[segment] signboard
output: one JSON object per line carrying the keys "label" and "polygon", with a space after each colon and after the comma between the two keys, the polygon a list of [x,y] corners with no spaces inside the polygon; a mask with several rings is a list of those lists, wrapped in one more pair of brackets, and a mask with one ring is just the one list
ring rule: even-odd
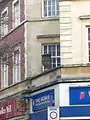
{"label": "signboard", "polygon": [[54,106],[54,101],[55,103],[54,96],[54,89],[53,89],[46,91],[35,95],[33,96],[32,97],[32,110],[35,111],[36,111],[47,108],[49,106]]}
{"label": "signboard", "polygon": [[[15,117],[15,116],[23,115],[25,113],[25,109],[23,109],[23,111],[22,112],[18,111],[18,108],[20,110],[20,109],[22,110],[21,106],[20,107],[19,106],[17,107],[17,101],[18,99],[11,99],[7,101],[0,102],[0,120],[3,120],[11,117]],[[25,107],[24,108],[25,108]]]}
{"label": "signboard", "polygon": [[83,86],[85,87],[78,86],[80,87],[70,87],[69,90],[69,97],[70,105],[83,104],[90,104],[90,87],[88,86]]}
{"label": "signboard", "polygon": [[52,106],[54,107],[48,107],[48,120],[59,120],[59,107],[58,107]]}

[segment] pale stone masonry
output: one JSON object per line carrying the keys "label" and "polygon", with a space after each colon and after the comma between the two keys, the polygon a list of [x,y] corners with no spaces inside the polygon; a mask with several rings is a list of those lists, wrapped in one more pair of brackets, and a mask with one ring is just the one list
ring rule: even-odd
{"label": "pale stone masonry", "polygon": [[60,0],[60,5],[59,3],[60,9],[60,41],[61,49],[60,47],[61,53],[61,66],[62,66],[61,70],[61,74],[63,77],[72,76],[72,77],[77,76],[77,77],[82,76],[90,76],[90,71],[89,73],[90,65],[90,61],[89,44],[89,32],[88,28],[90,27],[90,0]]}
{"label": "pale stone masonry", "polygon": [[61,64],[65,65],[66,64],[85,64],[89,63],[88,58],[88,44],[87,35],[88,37],[86,29],[90,24],[90,17],[88,17],[90,14],[90,1],[88,0],[62,0],[60,3],[60,35],[61,51]]}

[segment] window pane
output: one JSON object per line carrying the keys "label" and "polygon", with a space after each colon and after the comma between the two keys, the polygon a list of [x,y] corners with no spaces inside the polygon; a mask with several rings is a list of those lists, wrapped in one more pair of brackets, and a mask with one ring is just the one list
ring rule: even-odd
{"label": "window pane", "polygon": [[52,16],[56,15],[55,14],[55,0],[52,0]]}
{"label": "window pane", "polygon": [[47,16],[47,7],[44,6],[44,16]]}
{"label": "window pane", "polygon": [[90,48],[89,50],[89,57],[90,55]]}
{"label": "window pane", "polygon": [[48,0],[48,16],[51,16],[51,0]]}
{"label": "window pane", "polygon": [[61,57],[57,58],[57,64],[60,64],[60,58]]}
{"label": "window pane", "polygon": [[56,63],[56,58],[52,58],[52,63]]}
{"label": "window pane", "polygon": [[52,67],[55,68],[56,66],[56,64],[53,64]]}
{"label": "window pane", "polygon": [[2,87],[5,87],[3,88],[8,87],[8,69],[7,60],[7,56],[6,56],[4,57],[3,57],[1,61],[2,61],[1,64],[1,78],[2,82],[1,80],[2,84]]}
{"label": "window pane", "polygon": [[44,46],[44,54],[47,54],[47,46]]}
{"label": "window pane", "polygon": [[1,18],[2,19],[1,26],[2,30],[1,28],[1,34],[2,36],[7,34],[8,30],[8,15],[6,14],[8,14],[6,10],[2,15]]}
{"label": "window pane", "polygon": [[55,5],[55,0],[52,0],[52,5],[56,6]]}
{"label": "window pane", "polygon": [[19,25],[20,21],[20,10],[19,6],[19,2],[18,0],[15,4],[14,2],[14,24],[15,26]]}
{"label": "window pane", "polygon": [[89,57],[89,63],[90,61],[90,55]]}
{"label": "window pane", "polygon": [[60,45],[57,45],[57,56],[60,56]]}
{"label": "window pane", "polygon": [[44,16],[47,16],[47,0],[44,0]]}
{"label": "window pane", "polygon": [[56,15],[59,15],[59,0],[56,0]]}
{"label": "window pane", "polygon": [[52,14],[54,17],[55,13],[55,6],[52,6]]}
{"label": "window pane", "polygon": [[55,45],[52,45],[51,48],[51,55],[54,56],[55,56],[55,50],[56,52],[55,47]]}
{"label": "window pane", "polygon": [[88,40],[90,40],[90,28],[88,28]]}
{"label": "window pane", "polygon": [[[56,16],[56,15],[59,15],[59,0],[46,0],[44,1],[44,15],[48,17],[48,16]],[[46,7],[47,6],[47,7]],[[47,9],[46,9],[47,8]]]}
{"label": "window pane", "polygon": [[51,0],[48,0],[48,6],[51,6]]}
{"label": "window pane", "polygon": [[90,34],[90,28],[88,28],[88,34]]}
{"label": "window pane", "polygon": [[49,45],[49,53],[51,56],[51,45]]}
{"label": "window pane", "polygon": [[14,52],[14,81],[15,83],[20,81],[20,55],[19,50],[18,50]]}
{"label": "window pane", "polygon": [[88,42],[88,47],[90,50],[90,42]]}

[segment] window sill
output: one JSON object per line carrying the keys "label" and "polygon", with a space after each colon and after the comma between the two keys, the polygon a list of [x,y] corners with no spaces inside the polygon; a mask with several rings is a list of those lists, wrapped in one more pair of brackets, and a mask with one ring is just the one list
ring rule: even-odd
{"label": "window sill", "polygon": [[42,16],[42,18],[48,19],[59,18],[59,16]]}
{"label": "window sill", "polygon": [[52,21],[57,20],[55,21],[59,20],[59,17],[43,17],[41,18],[37,18],[28,20],[25,22],[37,22],[48,21]]}

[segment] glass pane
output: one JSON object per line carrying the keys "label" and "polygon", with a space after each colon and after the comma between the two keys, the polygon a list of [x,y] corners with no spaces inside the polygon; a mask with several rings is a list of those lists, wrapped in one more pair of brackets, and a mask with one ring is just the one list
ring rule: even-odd
{"label": "glass pane", "polygon": [[14,80],[15,84],[17,82],[19,82],[20,70],[20,55],[19,50],[18,50],[14,52]]}
{"label": "glass pane", "polygon": [[57,56],[60,56],[60,45],[57,45]]}
{"label": "glass pane", "polygon": [[60,58],[57,58],[57,64],[60,64]]}
{"label": "glass pane", "polygon": [[48,16],[51,16],[51,11],[48,11]]}
{"label": "glass pane", "polygon": [[89,56],[90,54],[90,48],[89,50]]}
{"label": "glass pane", "polygon": [[52,58],[52,62],[55,63],[56,63],[56,58]]}
{"label": "glass pane", "polygon": [[56,64],[52,64],[52,67],[55,68],[56,66]]}
{"label": "glass pane", "polygon": [[88,40],[90,40],[90,28],[88,28]]}
{"label": "glass pane", "polygon": [[44,0],[44,6],[47,6],[47,0]]}
{"label": "glass pane", "polygon": [[90,50],[90,42],[88,42],[88,46]]}
{"label": "glass pane", "polygon": [[47,7],[45,7],[44,10],[44,16],[47,16]]}
{"label": "glass pane", "polygon": [[57,7],[56,14],[58,17],[59,13],[59,5]]}
{"label": "glass pane", "polygon": [[16,27],[19,23],[20,19],[20,16],[19,5],[19,1],[17,1],[14,5],[14,21],[16,23],[14,23]]}
{"label": "glass pane", "polygon": [[90,61],[90,55],[89,57],[89,63]]}
{"label": "glass pane", "polygon": [[53,46],[51,46],[51,56],[53,56]]}
{"label": "glass pane", "polygon": [[48,6],[51,6],[51,0],[48,0]]}
{"label": "glass pane", "polygon": [[56,56],[56,47],[57,46],[53,45],[53,56]]}
{"label": "glass pane", "polygon": [[90,28],[88,28],[88,34],[90,34]]}
{"label": "glass pane", "polygon": [[44,16],[47,16],[47,2],[48,1],[44,0]]}
{"label": "glass pane", "polygon": [[60,66],[60,63],[58,63],[57,66]]}
{"label": "glass pane", "polygon": [[51,56],[51,45],[49,45],[49,53]]}
{"label": "glass pane", "polygon": [[57,56],[60,56],[60,51],[57,51]]}
{"label": "glass pane", "polygon": [[44,46],[44,54],[47,54],[47,46]]}
{"label": "glass pane", "polygon": [[52,16],[55,16],[55,0],[52,0]]}
{"label": "glass pane", "polygon": [[52,15],[55,15],[55,6],[52,6]]}
{"label": "glass pane", "polygon": [[55,6],[55,0],[52,0],[52,5]]}
{"label": "glass pane", "polygon": [[88,39],[90,42],[90,34],[88,34]]}
{"label": "glass pane", "polygon": [[48,6],[48,16],[51,16],[51,6]]}
{"label": "glass pane", "polygon": [[56,15],[59,15],[59,0],[56,0]]}

